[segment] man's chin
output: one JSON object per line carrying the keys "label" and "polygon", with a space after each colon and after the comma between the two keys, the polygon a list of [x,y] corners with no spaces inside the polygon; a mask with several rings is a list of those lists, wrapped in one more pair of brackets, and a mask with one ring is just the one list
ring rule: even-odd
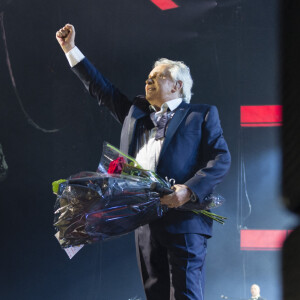
{"label": "man's chin", "polygon": [[152,98],[149,94],[147,95],[146,93],[146,97],[145,97],[148,102],[149,102],[152,106],[155,101],[153,98],[153,96]]}

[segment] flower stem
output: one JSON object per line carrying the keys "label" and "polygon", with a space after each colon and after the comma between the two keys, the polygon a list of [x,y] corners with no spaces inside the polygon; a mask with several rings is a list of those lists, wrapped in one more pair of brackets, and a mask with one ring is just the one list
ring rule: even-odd
{"label": "flower stem", "polygon": [[226,222],[224,221],[228,218],[212,213],[205,210],[192,210],[193,212],[197,214],[201,214],[205,215],[210,218],[223,225]]}

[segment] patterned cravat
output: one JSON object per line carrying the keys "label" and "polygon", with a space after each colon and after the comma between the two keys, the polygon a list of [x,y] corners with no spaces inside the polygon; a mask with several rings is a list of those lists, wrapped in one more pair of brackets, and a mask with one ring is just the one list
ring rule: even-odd
{"label": "patterned cravat", "polygon": [[168,111],[167,111],[163,113],[160,118],[157,122],[157,131],[155,136],[155,140],[158,140],[164,137],[165,137],[166,127],[169,118],[168,117]]}

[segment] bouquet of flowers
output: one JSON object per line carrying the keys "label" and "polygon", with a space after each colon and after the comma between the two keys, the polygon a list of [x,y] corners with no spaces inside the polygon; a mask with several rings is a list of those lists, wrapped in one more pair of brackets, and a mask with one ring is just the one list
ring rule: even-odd
{"label": "bouquet of flowers", "polygon": [[[169,183],[152,171],[145,170],[132,158],[108,143],[104,143],[101,160],[97,172],[82,172],[72,176],[67,180],[59,180],[53,183],[53,190],[57,197],[55,205],[55,214],[54,225],[58,233],[58,240],[63,248],[92,243],[128,233],[137,228],[161,217],[167,212],[168,208],[160,204],[160,197],[173,192]],[[206,210],[221,205],[224,199],[218,195],[209,195],[205,200],[202,210],[192,210],[196,213],[202,213],[223,224],[225,218],[212,213]]]}

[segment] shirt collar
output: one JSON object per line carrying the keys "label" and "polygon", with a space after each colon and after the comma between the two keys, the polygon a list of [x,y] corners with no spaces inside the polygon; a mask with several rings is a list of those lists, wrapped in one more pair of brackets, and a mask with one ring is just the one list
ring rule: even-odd
{"label": "shirt collar", "polygon": [[[177,99],[173,99],[166,102],[162,104],[161,108],[159,112],[164,112],[165,111],[169,108],[172,112],[173,111],[181,104],[182,100],[182,98],[175,98]],[[158,112],[159,111],[156,111],[154,106],[150,105],[150,110],[152,110],[156,112]]]}

